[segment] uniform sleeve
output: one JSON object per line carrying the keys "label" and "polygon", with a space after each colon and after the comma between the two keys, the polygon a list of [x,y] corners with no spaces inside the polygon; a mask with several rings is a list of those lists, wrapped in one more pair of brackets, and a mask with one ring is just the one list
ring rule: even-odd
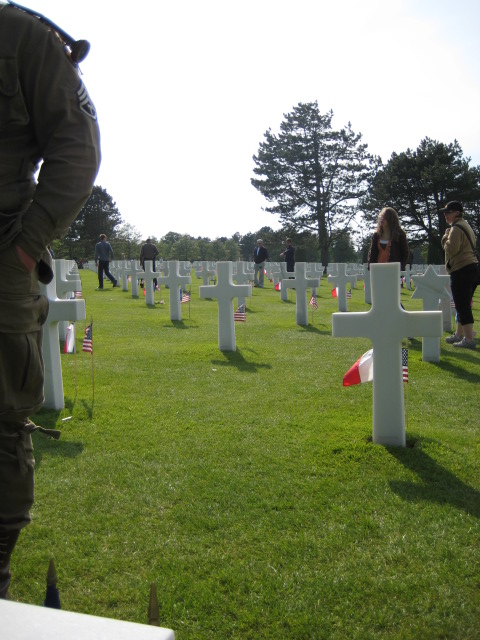
{"label": "uniform sleeve", "polygon": [[100,138],[95,109],[77,72],[65,54],[62,46],[55,34],[36,21],[27,32],[28,42],[20,43],[18,49],[19,77],[24,98],[43,163],[38,176],[38,182],[32,203],[24,214],[22,231],[15,240],[28,254],[38,260],[44,249],[54,238],[63,236],[84,205],[90,194],[100,164]]}

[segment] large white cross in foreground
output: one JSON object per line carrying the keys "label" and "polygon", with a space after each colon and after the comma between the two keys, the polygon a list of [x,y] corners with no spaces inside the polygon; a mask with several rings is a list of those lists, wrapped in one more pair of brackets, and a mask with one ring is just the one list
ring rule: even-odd
{"label": "large white cross in foreground", "polygon": [[236,349],[233,306],[232,302],[234,298],[239,297],[239,298],[250,297],[252,293],[250,284],[236,285],[232,283],[232,262],[221,261],[217,263],[217,284],[208,286],[199,286],[199,298],[218,298],[218,343],[220,351],[235,351]]}
{"label": "large white cross in foreground", "polygon": [[402,339],[409,336],[421,336],[440,337],[442,333],[442,315],[440,311],[407,312],[400,307],[400,263],[371,264],[372,306],[368,312],[336,313],[332,314],[332,336],[337,337],[367,337],[372,341],[373,351],[373,442],[378,444],[400,446],[406,446],[401,349]]}

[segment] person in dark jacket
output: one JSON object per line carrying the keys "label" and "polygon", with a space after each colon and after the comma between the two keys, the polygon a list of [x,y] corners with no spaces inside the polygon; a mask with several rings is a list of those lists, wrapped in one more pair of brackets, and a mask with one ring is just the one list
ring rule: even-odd
{"label": "person in dark jacket", "polygon": [[390,207],[386,207],[379,213],[376,230],[372,237],[367,259],[368,269],[371,263],[384,263],[399,262],[402,271],[404,270],[409,256],[409,249],[405,231],[401,228],[398,216],[395,210]]}
{"label": "person in dark jacket", "polygon": [[285,251],[280,254],[280,255],[284,260],[286,264],[286,268],[287,272],[294,272],[295,258],[295,249],[290,238],[286,238],[286,247]]}
{"label": "person in dark jacket", "polygon": [[269,259],[268,253],[267,249],[263,245],[263,240],[258,238],[257,243],[257,247],[254,252],[253,258],[254,262],[254,287],[263,288],[264,282],[265,261]]}
{"label": "person in dark jacket", "polygon": [[[96,112],[78,72],[77,64],[88,50],[86,41],[75,42],[57,27],[29,10],[1,2],[0,7],[0,273],[0,516],[0,598],[7,598],[10,581],[10,559],[20,532],[30,521],[30,511],[34,498],[34,460],[31,433],[39,428],[29,418],[43,403],[44,374],[42,352],[42,327],[48,315],[48,300],[40,291],[39,283],[48,284],[53,278],[52,259],[47,247],[55,238],[63,236],[82,208],[90,195],[100,162],[100,140]],[[41,163],[37,181],[35,176]]]}
{"label": "person in dark jacket", "polygon": [[100,241],[96,244],[94,257],[96,266],[98,270],[98,280],[99,284],[98,289],[103,291],[103,274],[109,278],[113,285],[113,287],[117,287],[117,281],[110,272],[109,265],[110,260],[113,260],[113,250],[109,242],[107,242],[107,238],[105,234],[100,234]]}
{"label": "person in dark jacket", "polygon": [[[154,273],[156,269],[156,263],[155,258],[158,256],[159,252],[156,246],[152,243],[152,239],[148,238],[143,246],[142,246],[140,254],[140,264],[145,272],[145,260],[152,261],[152,269]],[[157,280],[155,277],[153,280],[153,287],[155,291],[157,287]],[[142,279],[139,285],[143,288],[144,284],[143,279]]]}

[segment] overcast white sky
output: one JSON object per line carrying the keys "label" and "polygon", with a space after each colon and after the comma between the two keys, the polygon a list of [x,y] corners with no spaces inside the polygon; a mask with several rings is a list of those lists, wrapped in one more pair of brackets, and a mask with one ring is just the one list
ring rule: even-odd
{"label": "overcast white sky", "polygon": [[103,161],[97,181],[114,198],[124,221],[130,223],[144,236],[161,237],[170,231],[213,238],[253,232],[266,225],[279,228],[277,217],[261,210],[267,203],[251,185],[253,158],[268,127],[277,133],[284,115],[300,102],[318,101],[321,112],[334,111],[333,128],[338,130],[350,120],[354,132],[361,132],[370,152],[387,161],[392,153],[416,148],[425,136],[448,144],[456,139],[475,165],[480,164],[480,2],[476,0],[288,0],[147,0],[140,2],[102,0],[27,0],[23,3],[47,16],[73,36],[91,41],[91,52],[81,66],[84,81],[97,108],[102,136]]}

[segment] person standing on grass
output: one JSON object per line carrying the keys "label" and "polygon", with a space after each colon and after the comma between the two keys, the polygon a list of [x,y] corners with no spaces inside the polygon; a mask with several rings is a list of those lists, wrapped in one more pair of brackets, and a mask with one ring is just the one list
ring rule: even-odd
{"label": "person standing on grass", "polygon": [[295,249],[290,238],[286,238],[286,247],[285,251],[280,254],[280,255],[284,260],[286,264],[286,268],[287,272],[293,272],[295,263]]}
{"label": "person standing on grass", "polygon": [[117,287],[117,280],[112,275],[109,270],[109,261],[113,259],[113,250],[111,246],[108,242],[105,234],[100,234],[100,240],[95,247],[95,266],[98,267],[98,280],[99,284],[98,289],[103,291],[103,272],[109,278],[113,285],[113,287]]}
{"label": "person standing on grass", "polygon": [[0,2],[0,358],[0,598],[7,598],[10,582],[10,560],[21,530],[31,522],[30,509],[34,500],[34,459],[31,432],[39,430],[58,437],[58,432],[51,432],[35,425],[30,418],[44,403],[44,371],[42,351],[42,326],[48,317],[48,300],[40,291],[39,283],[48,284],[53,280],[52,259],[47,247],[56,238],[62,237],[76,218],[90,195],[100,163],[100,138],[95,108],[79,75],[78,65],[88,53],[88,42],[74,40],[46,19],[25,8]]}
{"label": "person standing on grass", "polygon": [[474,249],[476,241],[475,236],[470,226],[463,217],[463,204],[457,201],[450,201],[440,212],[444,213],[446,222],[450,226],[446,230],[441,242],[445,253],[445,263],[447,271],[450,275],[451,291],[458,317],[456,333],[446,338],[446,342],[458,348],[476,349],[476,344],[473,332],[473,326],[474,322],[471,304],[477,284],[477,260]]}
{"label": "person standing on grass", "polygon": [[267,249],[263,245],[263,240],[258,238],[257,243],[257,247],[254,251],[253,259],[254,261],[254,287],[263,288],[264,284],[265,261],[269,258]]}
{"label": "person standing on grass", "polygon": [[[151,238],[148,238],[143,246],[142,246],[140,254],[140,264],[145,272],[145,260],[152,261],[152,269],[155,273],[156,266],[155,259],[159,252],[156,246],[152,242]],[[154,277],[153,282],[154,291],[157,286],[157,279]],[[143,280],[141,280],[140,286],[143,287]]]}
{"label": "person standing on grass", "polygon": [[376,229],[372,237],[368,255],[367,263],[369,268],[371,263],[385,263],[400,262],[401,270],[405,270],[406,265],[409,255],[409,249],[405,231],[401,227],[397,213],[392,207],[385,207],[381,211],[378,217]]}

